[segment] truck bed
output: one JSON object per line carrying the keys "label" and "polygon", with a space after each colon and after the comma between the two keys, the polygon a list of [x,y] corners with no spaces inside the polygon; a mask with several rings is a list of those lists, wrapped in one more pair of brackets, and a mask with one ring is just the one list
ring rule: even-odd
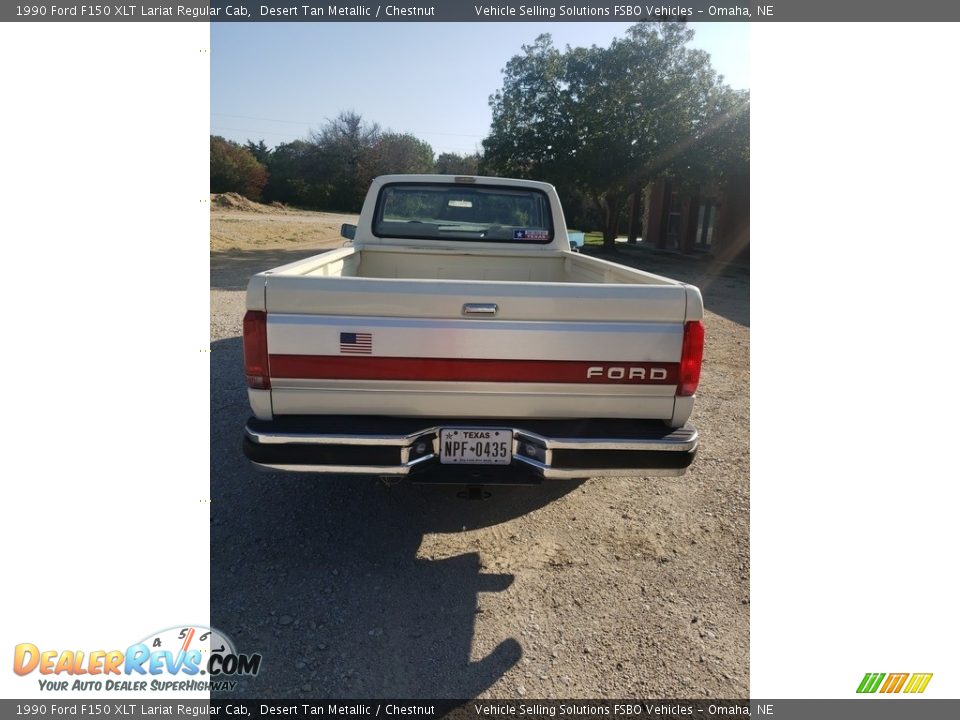
{"label": "truck bed", "polygon": [[472,254],[465,250],[442,252],[414,248],[365,250],[349,248],[328,253],[277,269],[273,274],[298,275],[309,277],[343,277],[426,280],[445,279],[487,281],[514,281],[529,282],[676,285],[675,281],[575,253],[507,252],[496,255],[488,252]]}
{"label": "truck bed", "polygon": [[430,251],[412,248],[370,249],[344,248],[301,260],[254,276],[248,289],[248,309],[258,308],[274,313],[421,318],[463,318],[464,303],[496,303],[496,320],[567,321],[638,321],[676,323],[699,317],[702,305],[698,290],[670,279],[570,252],[505,252],[501,254]]}

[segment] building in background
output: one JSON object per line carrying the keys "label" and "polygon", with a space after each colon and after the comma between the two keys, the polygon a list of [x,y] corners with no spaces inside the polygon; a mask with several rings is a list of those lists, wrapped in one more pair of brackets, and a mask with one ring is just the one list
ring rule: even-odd
{"label": "building in background", "polygon": [[749,175],[731,175],[723,181],[701,185],[696,191],[688,191],[667,180],[659,180],[648,187],[643,226],[643,242],[647,246],[689,254],[696,253],[709,253],[722,262],[737,260],[748,263],[750,235]]}

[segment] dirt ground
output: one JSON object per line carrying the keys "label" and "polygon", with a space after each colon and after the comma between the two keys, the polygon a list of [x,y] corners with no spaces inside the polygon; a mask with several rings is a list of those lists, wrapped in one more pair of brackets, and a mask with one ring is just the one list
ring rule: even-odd
{"label": "dirt ground", "polygon": [[211,225],[210,246],[213,253],[235,251],[295,248],[299,250],[326,247],[328,243],[342,244],[343,240],[340,236],[341,223],[356,223],[356,216],[296,210],[279,205],[266,205],[252,202],[234,193],[211,195]]}
{"label": "dirt ground", "polygon": [[448,698],[747,697],[749,673],[749,271],[639,250],[620,249],[612,259],[700,285],[707,309],[707,349],[693,422],[701,432],[701,450],[692,468],[681,478],[624,478],[493,490],[492,498],[476,503],[457,498],[454,489],[403,485],[387,489],[373,480],[259,472],[249,465],[240,451],[241,430],[248,415],[239,340],[246,280],[251,274],[341,244],[339,225],[355,217],[282,210],[272,213],[214,207],[211,219],[211,486],[212,624],[232,637],[242,651],[264,654],[260,676],[242,681],[233,697],[444,697]]}

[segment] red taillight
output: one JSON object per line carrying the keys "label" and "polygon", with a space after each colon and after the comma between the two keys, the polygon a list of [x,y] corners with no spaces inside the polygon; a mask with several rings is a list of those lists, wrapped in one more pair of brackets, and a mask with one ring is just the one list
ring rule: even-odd
{"label": "red taillight", "polygon": [[702,321],[690,321],[685,324],[677,390],[677,396],[691,396],[695,394],[699,381],[702,362],[704,343],[704,327]]}
{"label": "red taillight", "polygon": [[249,388],[258,389],[270,389],[270,382],[268,360],[266,313],[261,311],[249,311],[244,315],[243,326],[243,344],[246,381]]}

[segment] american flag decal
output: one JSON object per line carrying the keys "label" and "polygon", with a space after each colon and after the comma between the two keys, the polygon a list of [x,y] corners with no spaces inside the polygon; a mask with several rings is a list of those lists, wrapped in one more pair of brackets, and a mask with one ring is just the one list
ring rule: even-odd
{"label": "american flag decal", "polygon": [[340,333],[340,352],[346,354],[372,354],[372,333]]}

